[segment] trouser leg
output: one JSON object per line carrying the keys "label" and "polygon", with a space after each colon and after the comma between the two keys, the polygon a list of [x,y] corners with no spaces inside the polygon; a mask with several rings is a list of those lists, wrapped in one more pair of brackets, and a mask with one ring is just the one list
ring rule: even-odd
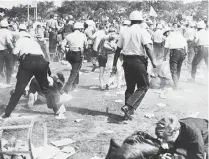
{"label": "trouser leg", "polygon": [[6,50],[1,50],[0,53],[0,74],[2,75],[3,74],[4,64],[4,57]]}
{"label": "trouser leg", "polygon": [[6,83],[9,84],[10,84],[11,80],[11,77],[13,72],[14,66],[14,62],[12,53],[9,53],[9,52],[5,55],[5,59],[6,73]]}
{"label": "trouser leg", "polygon": [[146,62],[140,59],[136,59],[132,62],[134,73],[134,75],[135,81],[137,85],[137,89],[128,99],[126,103],[130,106],[136,110],[140,104],[144,97],[149,87],[149,82],[147,70],[147,66]]}
{"label": "trouser leg", "polygon": [[17,81],[14,93],[11,95],[10,100],[6,108],[5,113],[5,114],[10,115],[15,108],[18,103],[18,102],[25,90],[25,89],[33,74],[31,70],[26,70],[21,68],[21,64],[20,67],[18,71],[17,77]]}
{"label": "trouser leg", "polygon": [[127,101],[132,94],[133,94],[135,90],[136,82],[134,76],[134,70],[133,72],[131,65],[130,67],[130,63],[124,61],[123,65],[124,69],[124,72],[126,84],[127,87],[125,93],[125,104],[127,104]]}
{"label": "trouser leg", "polygon": [[200,47],[199,49],[198,47],[197,52],[194,57],[192,63],[192,68],[191,75],[192,79],[195,79],[196,73],[197,71],[197,67],[198,65],[204,57],[202,52],[201,51]]}

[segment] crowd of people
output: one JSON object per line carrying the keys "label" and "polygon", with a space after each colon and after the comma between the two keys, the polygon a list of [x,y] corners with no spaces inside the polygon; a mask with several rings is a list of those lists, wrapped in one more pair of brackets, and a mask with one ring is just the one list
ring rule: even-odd
{"label": "crowd of people", "polygon": [[[96,23],[91,17],[87,20],[77,20],[71,15],[62,19],[56,14],[51,15],[49,20],[44,23],[38,20],[32,24],[27,23],[9,22],[6,18],[1,21],[0,35],[0,72],[2,76],[6,73],[6,83],[10,84],[14,66],[18,65],[16,88],[11,94],[10,100],[4,112],[0,117],[8,119],[18,103],[21,96],[24,95],[29,97],[29,105],[32,106],[36,98],[37,92],[45,97],[48,108],[53,109],[56,119],[61,119],[65,110],[64,106],[59,104],[59,98],[66,95],[76,88],[79,83],[79,72],[84,61],[92,63],[92,71],[98,68],[100,69],[99,78],[101,90],[111,89],[112,81],[104,82],[104,73],[108,62],[112,64],[111,76],[117,76],[116,87],[121,89],[124,77],[126,83],[125,100],[125,105],[120,108],[124,113],[124,120],[132,120],[134,117],[134,112],[139,106],[149,88],[149,75],[147,71],[148,65],[157,68],[160,62],[167,60],[169,55],[169,62],[170,72],[173,82],[172,86],[174,90],[178,90],[178,82],[180,77],[182,64],[185,63],[188,67],[188,71],[191,71],[191,77],[190,81],[194,82],[198,65],[203,58],[208,65],[208,23],[205,17],[199,21],[185,21],[170,23],[148,19],[144,19],[142,12],[134,11],[129,15],[129,20],[125,19],[120,23],[115,21],[110,22],[107,20]],[[181,146],[186,147],[190,145],[188,156],[195,159],[203,159],[204,152],[204,142],[198,143],[201,138],[201,127],[195,128],[195,124],[188,122],[186,128],[180,128],[179,124],[175,127],[169,129],[170,136],[175,135],[174,138],[170,139],[167,131],[169,123],[172,125],[175,120],[170,118],[165,118],[157,124],[156,133],[159,137],[166,141],[171,142],[176,141],[178,135],[185,131],[185,133],[194,133],[189,136],[196,143],[190,143],[185,139],[186,144],[182,143]],[[58,72],[52,76],[49,65],[50,61],[60,61],[65,60],[69,62],[72,67],[69,79],[66,81],[62,72]],[[197,131],[187,131],[186,129],[197,129]],[[24,90],[29,83],[29,91]],[[181,138],[187,136],[183,133]],[[186,127],[182,123],[181,127]]]}

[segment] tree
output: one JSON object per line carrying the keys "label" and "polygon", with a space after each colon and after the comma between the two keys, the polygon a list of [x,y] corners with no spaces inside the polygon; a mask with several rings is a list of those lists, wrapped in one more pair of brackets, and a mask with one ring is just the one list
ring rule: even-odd
{"label": "tree", "polygon": [[37,7],[38,11],[37,9],[38,16],[40,16],[42,18],[48,18],[51,11],[52,12],[56,10],[56,8],[53,1],[49,2],[51,1],[46,1],[44,2],[38,2]]}

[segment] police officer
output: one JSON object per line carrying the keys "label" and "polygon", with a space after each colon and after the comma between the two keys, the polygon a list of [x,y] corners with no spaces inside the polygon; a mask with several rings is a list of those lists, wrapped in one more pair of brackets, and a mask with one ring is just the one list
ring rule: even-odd
{"label": "police officer", "polygon": [[192,79],[190,80],[194,81],[195,79],[197,68],[198,64],[200,63],[202,59],[204,59],[207,66],[208,66],[208,49],[209,45],[208,40],[208,30],[205,29],[206,27],[205,23],[202,21],[200,21],[197,25],[197,32],[195,40],[195,44],[197,45],[197,51],[193,59],[192,64],[192,69],[191,73]]}
{"label": "police officer", "polygon": [[[24,24],[20,24],[20,27],[22,30],[20,38],[17,41],[14,49],[13,50],[13,54],[19,57],[19,67],[17,75],[17,80],[15,90],[13,94],[12,94],[9,102],[5,110],[5,113],[1,115],[2,118],[6,118],[10,116],[12,112],[15,108],[20,98],[24,92],[27,85],[32,77],[34,75],[43,93],[46,97],[46,99],[50,101],[54,101],[54,97],[52,93],[52,92],[49,91],[49,82],[47,78],[49,70],[49,62],[48,62],[44,59],[44,55],[38,42],[31,38],[30,33],[29,35],[26,31],[26,27]],[[56,103],[51,105],[52,109],[54,110],[55,116],[59,114],[59,110],[56,104]]]}
{"label": "police officer", "polygon": [[[122,32],[119,36],[119,40],[117,44],[117,47],[113,63],[113,72],[117,71],[116,65],[117,67],[117,62],[121,52],[123,55],[123,60],[124,60],[123,64],[127,88],[125,94],[125,105],[121,109],[125,114],[125,119],[132,119],[132,115],[139,105],[144,97],[149,87],[149,83],[147,70],[148,60],[147,56],[149,57],[152,64],[154,68],[156,67],[155,60],[152,48],[152,43],[150,35],[146,29],[141,28],[140,24],[141,24],[143,20],[142,13],[138,11],[134,11],[130,14],[131,26],[125,30],[127,32]],[[135,92],[135,87],[137,84],[137,89]]]}
{"label": "police officer", "polygon": [[3,73],[4,64],[6,67],[6,83],[9,84],[10,84],[11,80],[11,77],[14,65],[13,59],[12,50],[14,47],[12,42],[13,40],[13,36],[11,31],[7,29],[9,25],[6,19],[1,21],[0,38],[0,73]]}
{"label": "police officer", "polygon": [[180,76],[182,64],[183,60],[184,60],[187,53],[187,42],[185,38],[183,36],[180,30],[180,28],[175,28],[175,29],[172,33],[168,34],[170,35],[166,38],[165,45],[164,61],[166,61],[166,57],[168,52],[170,51],[170,70],[171,74],[174,84],[173,90],[174,89],[175,91],[178,87],[178,83]]}
{"label": "police officer", "polygon": [[75,89],[79,82],[79,72],[82,65],[83,53],[85,48],[86,50],[87,46],[87,39],[86,35],[81,31],[85,28],[84,27],[83,23],[79,22],[76,22],[74,25],[74,32],[66,36],[62,43],[62,51],[63,49],[66,53],[65,49],[68,44],[69,48],[69,52],[68,50],[66,54],[66,59],[72,66],[72,68],[70,76],[68,80],[63,89],[65,93],[68,93],[71,88],[71,90]]}

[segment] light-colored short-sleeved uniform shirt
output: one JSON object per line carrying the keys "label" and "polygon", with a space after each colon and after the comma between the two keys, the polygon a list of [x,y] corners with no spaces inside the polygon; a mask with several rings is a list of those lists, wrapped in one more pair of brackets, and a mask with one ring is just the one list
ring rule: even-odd
{"label": "light-colored short-sleeved uniform shirt", "polygon": [[146,56],[146,54],[143,45],[150,44],[152,43],[151,37],[147,30],[142,28],[141,28],[139,24],[133,24],[133,25],[126,29],[126,31],[120,33],[119,38],[119,42],[118,40],[117,46],[122,49],[122,50],[121,54],[126,55],[133,55]]}

